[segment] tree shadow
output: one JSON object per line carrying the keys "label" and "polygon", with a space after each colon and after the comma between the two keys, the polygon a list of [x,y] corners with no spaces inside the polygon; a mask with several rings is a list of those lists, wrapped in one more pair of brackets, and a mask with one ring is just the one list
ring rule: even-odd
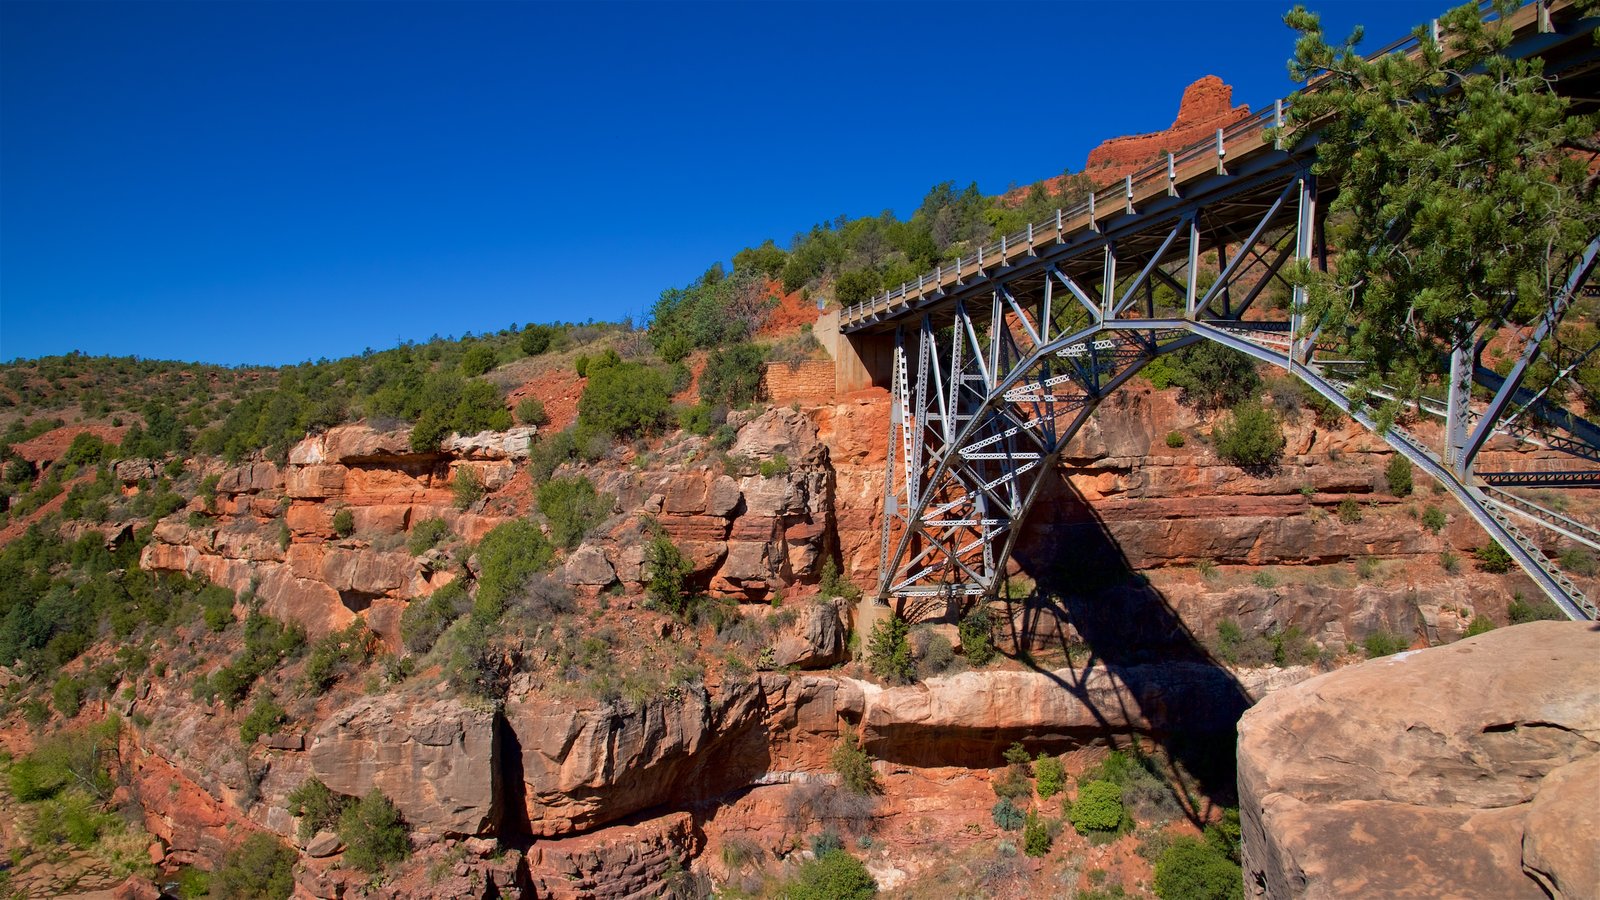
{"label": "tree shadow", "polygon": [[[1079,698],[1104,727],[1104,739],[1115,748],[1132,721],[1162,750],[1177,794],[1192,820],[1203,821],[1216,806],[1236,806],[1236,725],[1253,701],[1232,673],[1216,660],[1180,618],[1165,596],[1134,570],[1100,515],[1064,477],[1050,485],[1025,526],[1026,540],[1015,549],[1014,561],[1036,585],[1025,597],[1001,601],[1011,608],[1011,655],[1052,678]],[[1033,662],[1034,655],[1057,650],[1069,661],[1068,667],[1051,671]],[[1095,671],[1106,671],[1121,685],[1120,691],[1089,690]]]}

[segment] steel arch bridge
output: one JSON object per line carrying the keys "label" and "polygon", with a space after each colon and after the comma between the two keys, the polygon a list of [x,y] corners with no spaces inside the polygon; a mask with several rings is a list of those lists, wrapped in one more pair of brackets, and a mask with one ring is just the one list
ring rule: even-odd
{"label": "steel arch bridge", "polygon": [[[1592,241],[1536,324],[1522,334],[1518,365],[1504,378],[1476,365],[1476,346],[1462,346],[1452,355],[1447,399],[1419,407],[1446,420],[1444,445],[1437,453],[1397,425],[1384,430],[1345,395],[1360,367],[1325,353],[1316,324],[1300,321],[1305,295],[1285,278],[1292,263],[1327,265],[1322,210],[1337,186],[1319,185],[1311,172],[1315,138],[1289,148],[1282,144],[1283,103],[1238,124],[1055,216],[841,314],[840,329],[892,398],[878,597],[908,616],[996,593],[1025,519],[1058,457],[1103,400],[1154,358],[1199,341],[1213,341],[1285,370],[1354,418],[1446,488],[1569,617],[1595,619],[1596,607],[1515,523],[1521,520],[1600,550],[1600,532],[1498,488],[1527,483],[1600,485],[1600,469],[1542,473],[1473,473],[1474,461],[1490,435],[1503,433],[1600,462],[1600,428],[1522,388],[1523,375],[1588,280],[1600,249],[1600,235]],[[1519,35],[1510,52],[1545,55],[1574,80],[1593,78],[1593,19],[1580,19],[1565,2],[1523,6],[1510,23]],[[1474,384],[1493,396],[1487,403],[1473,400]],[[1415,43],[1401,42],[1384,52],[1409,52]]]}

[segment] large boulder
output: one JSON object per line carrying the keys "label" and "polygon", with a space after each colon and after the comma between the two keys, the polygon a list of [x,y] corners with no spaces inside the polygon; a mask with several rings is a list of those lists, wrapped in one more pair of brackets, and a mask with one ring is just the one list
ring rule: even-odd
{"label": "large boulder", "polygon": [[336,792],[359,797],[377,787],[395,803],[412,831],[444,835],[473,835],[491,832],[500,824],[502,793],[500,781],[499,746],[494,713],[453,699],[431,700],[393,694],[362,698],[327,718],[313,736],[308,749],[313,774]]}
{"label": "large boulder", "polygon": [[1443,647],[1403,653],[1323,675],[1267,697],[1239,721],[1238,764],[1246,883],[1256,897],[1426,896],[1545,897],[1544,884],[1557,896],[1593,896],[1600,843],[1593,826],[1600,776],[1593,761],[1600,750],[1600,634],[1591,623],[1543,622],[1502,629]]}

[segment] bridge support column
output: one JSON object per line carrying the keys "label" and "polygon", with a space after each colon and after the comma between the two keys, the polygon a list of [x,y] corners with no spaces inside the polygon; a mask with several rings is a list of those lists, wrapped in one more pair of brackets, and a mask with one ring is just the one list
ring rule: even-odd
{"label": "bridge support column", "polygon": [[893,375],[895,342],[893,334],[854,333],[840,336],[834,354],[836,369],[836,391],[842,394],[874,387],[891,388]]}

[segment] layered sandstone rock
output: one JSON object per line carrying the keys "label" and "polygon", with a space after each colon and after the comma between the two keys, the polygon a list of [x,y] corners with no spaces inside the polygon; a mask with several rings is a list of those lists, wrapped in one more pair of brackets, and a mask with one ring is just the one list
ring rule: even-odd
{"label": "layered sandstone rock", "polygon": [[1401,654],[1324,675],[1264,699],[1240,721],[1239,774],[1246,883],[1256,896],[1322,898],[1378,895],[1540,897],[1592,895],[1599,844],[1593,826],[1600,785],[1600,637],[1592,623],[1539,622],[1496,631],[1444,647]]}

